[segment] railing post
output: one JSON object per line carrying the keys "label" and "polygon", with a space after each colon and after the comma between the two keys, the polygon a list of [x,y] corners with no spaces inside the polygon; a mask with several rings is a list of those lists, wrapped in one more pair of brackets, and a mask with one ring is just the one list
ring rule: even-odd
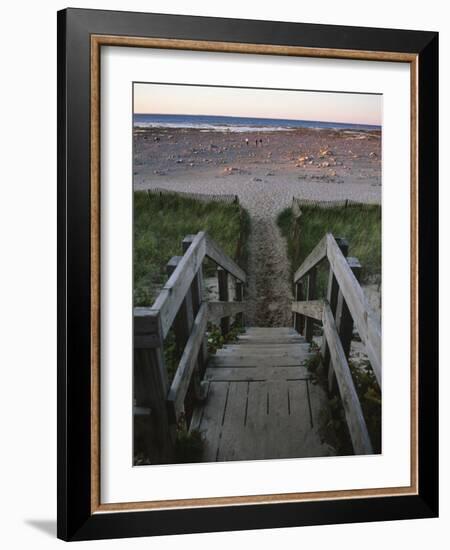
{"label": "railing post", "polygon": [[[299,334],[303,334],[305,321],[305,316],[298,313],[294,313],[294,328]],[[303,281],[300,281],[295,284],[295,301],[303,301]]]}
{"label": "railing post", "polygon": [[[223,268],[219,267],[217,268],[219,299],[221,301],[227,302],[229,300],[228,279],[228,273]],[[221,329],[222,337],[229,333],[229,317],[225,317],[221,319]]]}
{"label": "railing post", "polygon": [[[243,302],[243,284],[240,280],[236,280],[235,285],[235,300],[239,302]],[[243,327],[244,325],[244,317],[243,313],[238,313],[236,316],[236,321],[239,326]]]}
{"label": "railing post", "polygon": [[[329,271],[327,294],[327,298],[333,317],[335,317],[339,288],[337,281],[335,277],[331,265]],[[322,346],[321,350],[322,360],[326,373],[329,371],[330,361],[330,355],[328,345],[325,337],[323,335],[322,340]],[[344,257],[347,257],[349,245],[347,240],[343,238],[334,238]]]}
{"label": "railing post", "polygon": [[[336,326],[341,342],[346,359],[348,359],[350,350],[353,332],[353,320],[342,293],[340,289],[338,293],[335,317],[336,321]],[[361,270],[361,265],[357,258],[348,257],[347,262],[354,275],[359,283]],[[328,375],[329,391],[333,393],[336,389],[336,378],[333,369],[329,369]]]}
{"label": "railing post", "polygon": [[[315,267],[310,270],[310,271],[306,278],[307,278],[307,285],[306,300],[309,301],[314,300],[316,295],[316,286],[317,268]],[[305,317],[304,326],[304,333],[306,341],[310,343],[312,342],[314,321],[311,318]]]}
{"label": "railing post", "polygon": [[[189,289],[186,294],[180,307],[176,315],[173,326],[175,334],[175,338],[178,351],[182,352],[189,336],[193,321],[194,316],[191,290]],[[175,270],[182,258],[181,256],[173,256],[166,265],[166,271],[169,278]]]}
{"label": "railing post", "polygon": [[134,356],[133,360],[134,436],[134,455],[141,451],[149,458],[151,463],[171,463],[173,456],[173,439],[166,404],[166,399],[168,388],[168,381],[162,352],[163,342],[162,333],[159,315],[152,313],[148,308],[134,308]]}

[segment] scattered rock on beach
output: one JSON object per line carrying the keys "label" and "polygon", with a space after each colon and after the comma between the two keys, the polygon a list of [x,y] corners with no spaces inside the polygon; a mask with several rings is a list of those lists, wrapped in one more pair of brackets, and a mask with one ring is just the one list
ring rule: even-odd
{"label": "scattered rock on beach", "polygon": [[334,155],[333,154],[333,152],[327,147],[324,148],[320,150],[319,154],[319,158],[323,158]]}

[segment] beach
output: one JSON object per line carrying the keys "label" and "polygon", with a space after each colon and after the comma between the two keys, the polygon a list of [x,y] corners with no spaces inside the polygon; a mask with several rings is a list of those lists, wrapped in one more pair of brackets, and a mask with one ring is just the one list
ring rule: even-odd
{"label": "beach", "polygon": [[158,187],[182,191],[217,194],[237,194],[241,202],[253,215],[274,215],[280,209],[290,205],[293,196],[316,200],[338,200],[346,198],[363,202],[379,203],[381,199],[381,131],[330,130],[326,129],[295,129],[280,131],[254,131],[250,132],[212,131],[184,128],[134,128],[134,189]]}
{"label": "beach", "polygon": [[241,204],[250,214],[252,226],[249,243],[248,320],[253,326],[287,326],[291,323],[289,306],[292,299],[286,244],[276,224],[276,216],[283,208],[291,206],[293,197],[318,201],[351,200],[368,203],[381,204],[381,131],[377,129],[289,128],[259,128],[219,129],[134,126],[133,181],[135,190],[161,188],[180,192],[237,195]]}

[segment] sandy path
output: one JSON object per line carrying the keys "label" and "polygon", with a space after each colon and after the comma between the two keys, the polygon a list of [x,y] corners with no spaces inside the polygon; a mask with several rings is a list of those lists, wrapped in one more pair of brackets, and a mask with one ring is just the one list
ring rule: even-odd
{"label": "sandy path", "polygon": [[252,229],[249,239],[248,286],[246,299],[248,304],[246,321],[248,326],[272,327],[283,326],[289,326],[291,322],[290,303],[292,299],[291,286],[289,282],[290,268],[286,250],[286,244],[273,218],[254,218],[252,220]]}

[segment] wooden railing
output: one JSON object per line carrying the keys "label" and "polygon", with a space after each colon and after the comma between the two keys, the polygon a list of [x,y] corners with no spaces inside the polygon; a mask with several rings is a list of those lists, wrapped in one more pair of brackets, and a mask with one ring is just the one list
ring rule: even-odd
{"label": "wooden railing", "polygon": [[[313,323],[318,322],[323,325],[323,335],[321,353],[323,363],[328,372],[328,382],[330,392],[337,386],[340,394],[355,454],[369,454],[373,452],[366,424],[348,363],[348,359],[354,326],[358,332],[365,349],[377,381],[381,390],[381,322],[370,306],[359,283],[361,265],[356,258],[348,257],[348,242],[344,239],[338,239],[328,232],[322,239],[294,274],[295,300],[292,305],[294,316],[294,325],[297,331],[304,334],[306,339],[311,343],[313,335]],[[317,300],[316,289],[317,270],[320,263],[326,259],[329,264],[329,274],[326,299]]]}
{"label": "wooden railing", "polygon": [[[183,255],[173,257],[167,265],[168,279],[151,308],[134,307],[134,419],[139,422],[141,431],[147,430],[143,438],[146,442],[155,441],[151,451],[153,461],[160,463],[171,462],[173,453],[176,424],[186,421],[185,404],[188,390],[192,390],[194,400],[202,400],[204,396],[201,381],[207,362],[206,330],[208,321],[221,324],[221,329],[224,334],[229,331],[229,317],[242,318],[245,305],[243,301],[243,289],[246,282],[246,274],[204,231],[194,235],[188,235],[182,242]],[[212,260],[217,266],[219,302],[205,302],[202,264],[205,258]],[[163,352],[164,341],[172,327],[174,332],[176,348],[181,351],[181,357],[170,387]],[[235,301],[229,301],[229,275],[235,280]]]}

